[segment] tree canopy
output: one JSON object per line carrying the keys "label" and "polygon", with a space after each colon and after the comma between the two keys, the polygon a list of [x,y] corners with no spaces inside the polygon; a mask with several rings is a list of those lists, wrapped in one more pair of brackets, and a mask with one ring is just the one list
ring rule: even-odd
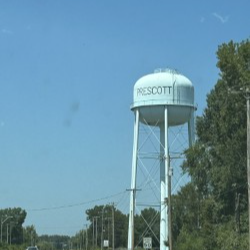
{"label": "tree canopy", "polygon": [[[217,55],[218,61],[217,66],[220,71],[219,78],[215,86],[207,96],[207,106],[201,116],[197,118],[196,128],[197,130],[197,143],[190,149],[186,153],[187,158],[182,167],[191,176],[193,188],[196,190],[198,199],[197,208],[199,218],[200,232],[207,232],[203,235],[219,234],[213,236],[210,242],[214,242],[214,247],[210,249],[217,249],[215,246],[221,247],[224,230],[233,234],[237,225],[236,214],[240,212],[243,219],[248,207],[247,192],[247,144],[246,100],[244,96],[244,90],[250,86],[250,42],[247,40],[240,43],[235,43],[232,41],[227,44],[223,44],[218,48]],[[246,226],[247,220],[241,220],[241,236],[248,231]],[[182,238],[187,224],[182,222],[182,229],[180,229]],[[207,236],[203,238],[205,244],[211,245],[211,243],[206,243]],[[228,249],[233,249],[232,246],[227,245]],[[180,194],[181,196],[185,189],[183,189]]]}

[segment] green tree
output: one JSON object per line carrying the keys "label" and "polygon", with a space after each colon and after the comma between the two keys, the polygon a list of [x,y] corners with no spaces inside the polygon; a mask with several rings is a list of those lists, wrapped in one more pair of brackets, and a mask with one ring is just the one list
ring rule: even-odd
{"label": "green tree", "polygon": [[[7,241],[12,243],[15,244],[19,244],[23,242],[23,235],[22,224],[24,223],[26,216],[26,211],[20,208],[9,208],[5,209],[1,209],[0,212],[1,227],[2,229],[1,235],[3,242]],[[8,234],[7,236],[7,232],[8,230]]]}
{"label": "green tree", "polygon": [[181,189],[177,194],[172,196],[172,223],[173,237],[174,241],[175,241],[182,230],[183,227],[190,232],[197,230],[200,226],[200,203],[198,195],[197,190],[193,184],[192,183],[188,183],[188,184],[181,188]]}
{"label": "green tree", "polygon": [[247,41],[239,44],[231,42],[220,46],[217,53],[218,59],[217,65],[221,71],[220,78],[214,88],[207,97],[207,107],[202,116],[197,119],[197,129],[198,141],[196,145],[187,152],[187,160],[183,165],[183,169],[190,174],[194,183],[199,189],[201,195],[213,195],[217,203],[220,203],[220,210],[219,219],[234,213],[235,197],[236,192],[240,193],[245,199],[247,194],[246,163],[246,102],[243,96],[229,93],[229,89],[239,90],[250,85],[250,70],[249,66],[250,56],[250,43]]}
{"label": "green tree", "polygon": [[24,243],[27,245],[33,246],[37,244],[38,240],[38,236],[34,225],[30,225],[32,226],[27,226],[24,228],[23,229],[23,233]]}
{"label": "green tree", "polygon": [[71,240],[69,236],[61,235],[42,235],[38,237],[39,250],[53,250],[51,249],[58,250],[67,249],[69,248],[69,244],[70,240]]}
{"label": "green tree", "polygon": [[200,234],[199,232],[195,231],[191,232],[184,227],[183,227],[180,232],[178,239],[178,241],[175,245],[175,249],[182,250],[188,250],[192,249],[193,250],[197,250],[206,249],[204,246],[203,238]]}
{"label": "green tree", "polygon": [[[111,246],[112,244],[112,230],[113,232],[112,226],[113,220],[114,222],[115,243],[115,247],[126,247],[127,241],[127,216],[117,209],[112,205],[104,205],[100,206],[95,206],[94,208],[86,210],[87,219],[90,223],[89,227],[88,232],[89,243],[93,246],[97,246],[101,247],[101,242],[102,228],[103,226],[103,240],[105,237],[109,240]],[[112,211],[115,213],[113,217]]]}
{"label": "green tree", "polygon": [[135,220],[135,245],[139,245],[139,246],[143,247],[143,237],[151,237],[152,239],[152,243],[153,247],[158,248],[160,245],[159,241],[160,235],[160,213],[154,209],[150,207],[142,210],[140,214],[136,215]]}
{"label": "green tree", "polygon": [[[240,43],[235,43],[232,41],[227,44],[223,44],[218,48],[217,55],[218,61],[217,66],[220,71],[220,77],[215,86],[207,96],[207,107],[200,118],[198,116],[196,126],[198,139],[196,144],[186,152],[186,160],[183,165],[183,170],[187,172],[191,176],[192,182],[197,191],[197,195],[200,206],[200,220],[201,232],[204,237],[203,243],[206,249],[217,249],[216,246],[221,246],[219,239],[223,235],[222,231],[227,229],[220,226],[229,223],[235,223],[233,219],[235,215],[236,198],[240,193],[241,199],[241,211],[245,211],[247,207],[246,142],[246,101],[243,95],[233,93],[236,91],[250,87],[250,42],[247,40]],[[179,223],[186,225],[184,220]],[[213,248],[209,247],[213,245]]]}

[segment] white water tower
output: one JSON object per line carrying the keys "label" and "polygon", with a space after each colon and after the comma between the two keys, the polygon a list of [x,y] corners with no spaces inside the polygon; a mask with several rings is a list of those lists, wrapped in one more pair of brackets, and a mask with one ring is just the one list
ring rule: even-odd
{"label": "white water tower", "polygon": [[134,220],[136,193],[137,166],[138,158],[139,127],[141,123],[150,126],[159,127],[160,131],[159,145],[160,173],[160,212],[160,250],[168,250],[171,245],[167,246],[166,247],[165,242],[170,242],[171,234],[168,208],[169,186],[171,182],[169,146],[169,138],[168,131],[169,127],[188,123],[188,135],[189,145],[192,145],[194,141],[194,112],[195,108],[194,101],[194,88],[190,80],[181,74],[174,70],[168,69],[158,69],[152,74],[144,76],[137,81],[134,86],[133,103],[130,108],[135,113],[134,134],[134,142],[133,146],[132,167],[130,203],[128,237],[128,250],[134,250]]}

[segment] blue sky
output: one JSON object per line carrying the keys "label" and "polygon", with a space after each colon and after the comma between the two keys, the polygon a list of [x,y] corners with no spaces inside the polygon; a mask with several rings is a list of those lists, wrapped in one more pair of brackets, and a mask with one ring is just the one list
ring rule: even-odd
{"label": "blue sky", "polygon": [[133,85],[142,76],[152,72],[157,68],[170,68],[177,69],[191,80],[195,88],[195,99],[198,106],[197,114],[200,115],[206,106],[206,96],[216,83],[219,71],[216,67],[216,52],[219,45],[231,41],[240,42],[248,38],[250,33],[250,2],[246,0],[230,1],[198,1],[129,0],[125,1],[113,0],[98,1],[76,0],[42,0],[12,0],[6,1],[0,0],[0,189],[0,208],[21,207],[28,213],[25,225],[35,225],[38,234],[66,234],[73,235],[85,225],[85,210],[100,204],[115,202],[117,208],[125,212],[129,209],[128,189],[130,185],[134,117],[129,107],[132,102]]}

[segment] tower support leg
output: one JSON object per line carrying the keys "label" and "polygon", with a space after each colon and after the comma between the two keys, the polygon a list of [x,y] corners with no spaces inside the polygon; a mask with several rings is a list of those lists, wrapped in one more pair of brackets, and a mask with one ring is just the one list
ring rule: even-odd
{"label": "tower support leg", "polygon": [[160,171],[161,193],[161,208],[160,229],[160,250],[168,250],[169,248],[166,244],[168,241],[168,206],[167,202],[168,188],[168,175],[169,163],[168,130],[168,112],[167,107],[165,107],[164,116],[164,122],[165,123],[160,126],[160,159],[161,157],[160,166]]}
{"label": "tower support leg", "polygon": [[130,199],[130,206],[129,219],[128,238],[128,250],[134,250],[134,216],[136,192],[136,181],[137,169],[138,149],[139,129],[139,112],[137,109],[135,112],[134,135],[133,153],[132,160],[132,171],[131,180]]}

